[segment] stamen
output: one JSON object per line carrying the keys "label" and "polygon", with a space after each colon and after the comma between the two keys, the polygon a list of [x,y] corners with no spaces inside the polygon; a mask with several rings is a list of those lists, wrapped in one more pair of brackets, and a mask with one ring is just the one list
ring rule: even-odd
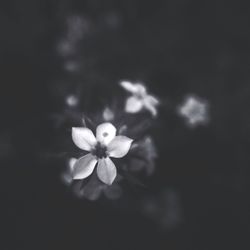
{"label": "stamen", "polygon": [[97,156],[97,158],[104,158],[108,157],[107,148],[104,144],[103,146],[102,144],[98,142],[92,152],[93,155]]}

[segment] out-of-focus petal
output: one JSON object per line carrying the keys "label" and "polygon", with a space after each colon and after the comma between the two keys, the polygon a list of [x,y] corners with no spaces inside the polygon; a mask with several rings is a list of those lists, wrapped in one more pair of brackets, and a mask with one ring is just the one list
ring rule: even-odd
{"label": "out-of-focus petal", "polygon": [[153,115],[151,116],[155,116],[153,117],[157,116],[158,112],[155,106],[149,103],[145,102],[144,105],[145,109],[146,109]]}
{"label": "out-of-focus petal", "polygon": [[90,151],[96,143],[96,141],[95,137],[93,133],[90,129],[86,128],[77,127],[73,127],[72,130],[72,137],[73,141],[77,147],[78,147],[83,150]]}
{"label": "out-of-focus petal", "polygon": [[150,103],[152,105],[156,106],[160,104],[160,102],[156,97],[149,95],[147,95],[146,100],[146,102]]}
{"label": "out-of-focus petal", "polygon": [[120,84],[125,90],[133,94],[137,93],[138,89],[136,85],[128,81],[121,81]]}
{"label": "out-of-focus petal", "polygon": [[73,171],[72,173],[73,179],[83,179],[88,177],[93,171],[97,162],[97,161],[96,157],[91,154],[87,154],[79,159],[77,161],[74,165],[73,167]]}
{"label": "out-of-focus petal", "polygon": [[93,174],[90,178],[90,179],[86,185],[82,188],[83,194],[84,197],[88,199],[93,201],[98,199],[101,195],[103,190],[106,185],[101,182],[95,173],[93,173]]}
{"label": "out-of-focus petal", "polygon": [[107,198],[113,200],[115,200],[119,198],[122,194],[122,190],[120,186],[118,184],[114,183],[112,186],[108,186],[106,187],[108,188],[104,189],[104,193]]}
{"label": "out-of-focus petal", "polygon": [[108,185],[111,185],[115,179],[117,174],[117,171],[115,166],[113,162],[109,157],[105,158],[99,159],[97,169],[97,175],[99,179],[103,182]]}
{"label": "out-of-focus petal", "polygon": [[68,170],[67,172],[63,172],[61,175],[61,179],[64,184],[69,185],[72,183],[73,179],[71,173],[70,174]]}
{"label": "out-of-focus petal", "polygon": [[139,83],[135,83],[137,84],[134,84],[135,88],[137,89],[135,94],[137,94],[141,96],[145,96],[147,92],[146,87],[143,85]]}
{"label": "out-of-focus petal", "polygon": [[126,90],[131,93],[135,95],[137,94],[138,95],[145,95],[147,91],[145,86],[143,84],[139,83],[135,83],[135,84],[128,81],[124,81],[120,82],[120,85]]}
{"label": "out-of-focus petal", "polygon": [[103,117],[105,121],[110,121],[114,119],[114,113],[110,108],[106,107],[103,112]]}
{"label": "out-of-focus petal", "polygon": [[77,159],[75,158],[70,158],[68,163],[70,172],[74,171],[73,170],[73,168],[75,164],[77,161]]}
{"label": "out-of-focus petal", "polygon": [[116,135],[116,128],[110,123],[103,123],[98,126],[96,130],[96,137],[97,141],[106,145],[114,139]]}
{"label": "out-of-focus petal", "polygon": [[123,157],[127,154],[130,149],[131,145],[133,141],[133,140],[125,136],[117,136],[109,143],[108,148],[108,152],[110,157],[119,158]]}
{"label": "out-of-focus petal", "polygon": [[129,113],[136,113],[141,111],[143,107],[143,101],[140,99],[134,96],[132,96],[127,99],[125,107],[125,111]]}
{"label": "out-of-focus petal", "polygon": [[144,101],[144,105],[145,109],[147,109],[152,115],[153,116],[157,116],[157,112],[158,114],[156,106],[159,105],[159,100],[156,98],[152,96],[148,95],[145,99]]}

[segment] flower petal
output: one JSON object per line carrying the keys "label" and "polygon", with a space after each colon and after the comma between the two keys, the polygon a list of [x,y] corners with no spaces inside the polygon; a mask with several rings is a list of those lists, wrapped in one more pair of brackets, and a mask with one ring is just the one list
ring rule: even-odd
{"label": "flower petal", "polygon": [[97,141],[106,145],[115,138],[116,132],[116,128],[110,123],[103,123],[98,126],[96,130],[96,135]]}
{"label": "flower petal", "polygon": [[75,158],[70,158],[68,163],[70,172],[72,172],[75,164],[77,161],[77,159]]}
{"label": "flower petal", "polygon": [[135,84],[132,83],[128,81],[121,81],[120,84],[125,90],[129,92],[135,94],[133,93],[137,93],[137,89],[138,90]]}
{"label": "flower petal", "polygon": [[109,144],[107,149],[110,157],[119,158],[123,157],[127,154],[130,149],[131,145],[133,141],[133,140],[125,136],[116,136]]}
{"label": "flower petal", "polygon": [[136,83],[134,84],[128,81],[124,81],[120,82],[120,84],[124,89],[133,94],[137,94],[144,95],[146,94],[146,90],[145,86],[139,83]]}
{"label": "flower petal", "polygon": [[147,95],[146,98],[146,102],[150,103],[152,105],[156,106],[160,104],[160,101],[155,97],[151,95]]}
{"label": "flower petal", "polygon": [[152,103],[145,101],[144,104],[145,109],[147,109],[151,114],[151,115],[155,117],[156,115],[157,117],[158,112],[155,106],[155,105],[152,104]]}
{"label": "flower petal", "polygon": [[125,111],[128,113],[136,113],[141,111],[143,107],[143,101],[140,99],[134,96],[132,96],[127,99],[125,107]]}
{"label": "flower petal", "polygon": [[145,96],[147,92],[146,87],[143,85],[139,83],[135,84],[135,86],[137,90],[135,94],[137,94],[141,96]]}
{"label": "flower petal", "polygon": [[96,140],[94,135],[92,131],[90,129],[81,127],[73,127],[72,130],[72,137],[73,141],[77,147],[81,148],[83,150],[90,151],[95,144],[96,144]]}
{"label": "flower petal", "polygon": [[72,173],[73,177],[73,179],[83,179],[89,176],[93,171],[97,162],[97,161],[96,157],[91,154],[88,154],[84,156],[77,160],[78,161],[74,164]]}
{"label": "flower petal", "polygon": [[97,169],[97,175],[99,179],[103,182],[108,185],[111,185],[116,177],[117,173],[116,167],[111,159],[107,157],[108,158],[105,158],[99,159]]}

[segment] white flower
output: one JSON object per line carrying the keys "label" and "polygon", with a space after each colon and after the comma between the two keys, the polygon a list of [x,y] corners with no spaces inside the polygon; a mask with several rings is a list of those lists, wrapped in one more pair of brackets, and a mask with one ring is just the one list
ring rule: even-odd
{"label": "white flower", "polygon": [[147,93],[147,90],[145,86],[139,83],[134,83],[134,84],[128,81],[124,81],[120,82],[120,84],[124,89],[132,94],[132,96],[128,98],[126,102],[125,111],[129,113],[137,113],[144,109],[147,109],[153,116],[157,116],[157,111],[156,106],[160,105],[159,104],[159,100],[155,97]]}
{"label": "white flower", "polygon": [[78,159],[73,166],[72,173],[73,179],[83,179],[88,177],[93,172],[97,163],[97,175],[100,180],[106,184],[111,185],[116,177],[117,173],[116,167],[110,157],[121,158],[125,156],[128,152],[131,146],[133,140],[125,136],[116,136],[116,128],[110,123],[103,123],[98,126],[96,130],[96,138],[90,129],[81,127],[72,127],[72,139],[76,146],[83,150],[90,152],[90,153]]}
{"label": "white flower", "polygon": [[200,99],[200,98],[192,96],[188,96],[182,105],[178,107],[178,113],[186,119],[188,125],[194,127],[200,124],[205,124],[208,120],[208,103],[205,101]]}

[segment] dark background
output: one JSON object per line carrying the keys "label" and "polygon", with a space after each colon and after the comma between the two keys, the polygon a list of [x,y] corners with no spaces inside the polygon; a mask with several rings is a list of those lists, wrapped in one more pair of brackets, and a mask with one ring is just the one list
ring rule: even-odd
{"label": "dark background", "polygon": [[[12,0],[0,2],[0,108],[1,112],[0,135],[0,165],[1,169],[0,196],[1,200],[0,209],[0,250],[57,249],[194,249],[205,250],[224,249],[249,249],[249,187],[250,85],[249,59],[250,55],[250,38],[248,1],[224,1],[220,0],[202,1],[183,0],[149,1],[99,1]],[[67,89],[70,84],[81,83],[102,90],[101,95],[107,96],[120,79],[143,80],[154,94],[161,98],[164,104],[160,111],[157,130],[154,135],[159,155],[155,174],[148,180],[146,189],[131,188],[119,201],[103,201],[91,202],[75,198],[61,182],[59,177],[62,170],[62,162],[50,156],[57,147],[56,130],[50,116],[59,111],[62,105],[55,89]],[[84,67],[77,73],[64,71],[65,60],[56,49],[59,41],[65,34],[65,21],[71,14],[85,17],[91,24],[85,41],[78,49],[74,59],[84,60]],[[184,96],[192,92],[210,102],[210,123],[190,130],[176,113],[175,107],[182,101]],[[178,221],[171,226],[167,220],[163,226],[161,214],[165,208],[162,201],[164,194],[171,192],[178,196]],[[144,211],[143,201],[151,199],[157,208],[154,216],[148,216]]]}

